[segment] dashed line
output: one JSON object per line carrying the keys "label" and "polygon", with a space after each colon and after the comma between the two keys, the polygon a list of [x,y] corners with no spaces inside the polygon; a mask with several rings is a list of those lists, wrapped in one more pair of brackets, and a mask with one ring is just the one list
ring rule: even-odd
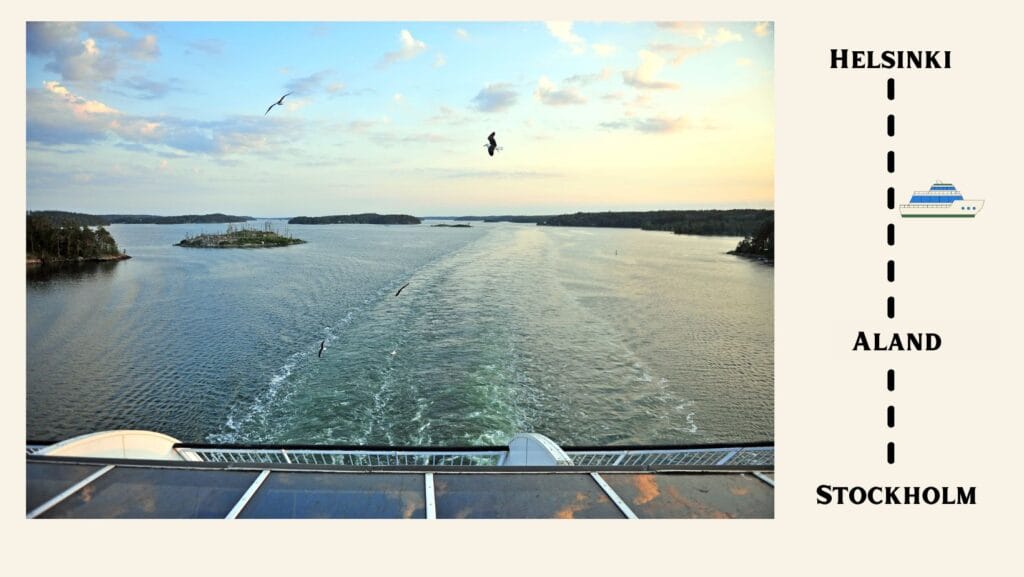
{"label": "dashed line", "polygon": [[[894,404],[888,404],[886,411],[886,424],[889,429],[895,428],[895,408]],[[895,154],[893,150],[888,150],[886,157],[886,169],[889,174],[895,173]],[[890,137],[895,137],[895,114],[888,114],[886,121],[886,134]],[[895,282],[895,260],[889,259],[886,265],[886,278],[889,283]],[[886,460],[890,465],[895,463],[895,445],[894,441],[888,441],[886,448]],[[895,315],[895,296],[889,296],[886,301],[886,314],[889,319],[893,319]],[[895,98],[895,78],[888,78],[886,91],[888,100],[892,102]],[[892,392],[895,388],[895,369],[888,369],[886,378],[888,391]],[[887,187],[887,207],[890,211],[895,208],[895,191],[893,187]],[[895,245],[895,225],[891,222],[887,227],[887,242],[890,247]]]}

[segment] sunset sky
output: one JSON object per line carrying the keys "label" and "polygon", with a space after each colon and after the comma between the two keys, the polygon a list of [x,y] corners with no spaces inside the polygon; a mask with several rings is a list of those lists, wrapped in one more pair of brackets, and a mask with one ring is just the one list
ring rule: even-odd
{"label": "sunset sky", "polygon": [[[30,210],[58,209],[94,213],[173,214],[219,212],[269,217],[374,212],[432,215],[541,214],[595,210],[772,207],[774,151],[773,24],[750,22],[660,23],[521,22],[503,23],[184,23],[29,23],[27,30],[27,203]],[[491,130],[504,149],[491,158],[483,147]],[[264,116],[265,109],[287,91],[295,92]]]}

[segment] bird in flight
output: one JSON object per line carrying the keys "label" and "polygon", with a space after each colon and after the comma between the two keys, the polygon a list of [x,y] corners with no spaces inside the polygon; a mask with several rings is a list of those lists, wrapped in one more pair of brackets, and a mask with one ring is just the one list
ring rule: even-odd
{"label": "bird in flight", "polygon": [[495,132],[492,132],[488,137],[488,143],[487,148],[489,155],[493,157],[494,153],[497,148],[497,144],[495,138]]}
{"label": "bird in flight", "polygon": [[407,283],[400,288],[398,290],[395,294],[396,298],[407,286],[411,283]]}
{"label": "bird in flight", "polygon": [[281,97],[278,101],[270,105],[265,113],[265,117],[274,106],[283,105],[283,100],[289,95],[293,92],[289,92]]}
{"label": "bird in flight", "polygon": [[321,342],[321,343],[318,354],[318,358],[322,357],[322,353],[324,352],[325,348],[325,340]]}

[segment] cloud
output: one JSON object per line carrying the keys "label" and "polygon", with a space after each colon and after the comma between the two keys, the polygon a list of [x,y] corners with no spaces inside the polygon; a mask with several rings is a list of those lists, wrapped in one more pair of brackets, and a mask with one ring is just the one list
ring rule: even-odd
{"label": "cloud", "polygon": [[455,36],[462,40],[467,40],[470,36],[469,32],[462,28],[457,28],[455,31]]}
{"label": "cloud", "polygon": [[772,29],[772,22],[757,22],[753,29],[754,34],[759,37],[764,37],[771,33]]}
{"label": "cloud", "polygon": [[439,68],[445,66],[447,62],[445,57],[443,53],[437,53],[433,65],[435,68]]}
{"label": "cloud", "polygon": [[668,90],[679,88],[679,84],[668,81],[656,80],[656,75],[664,67],[664,60],[656,53],[644,50],[640,50],[638,54],[640,58],[640,63],[636,70],[623,71],[623,78],[625,83],[639,89]]}
{"label": "cloud", "polygon": [[749,58],[741,57],[736,59],[736,64],[741,67],[750,67],[752,64],[752,60]]}
{"label": "cloud", "polygon": [[658,22],[657,26],[663,29],[667,29],[681,35],[698,39],[702,41],[705,46],[710,47],[720,46],[729,43],[742,41],[742,36],[723,27],[719,27],[713,35],[708,33],[703,24],[690,22]]}
{"label": "cloud", "polygon": [[538,82],[538,86],[534,94],[535,98],[544,104],[552,106],[559,106],[585,103],[586,99],[574,88],[557,89],[555,85],[545,76],[541,76]]}
{"label": "cloud", "polygon": [[679,34],[696,38],[701,39],[705,38],[706,32],[704,24],[695,22],[656,22],[657,27],[669,30]]}
{"label": "cloud", "polygon": [[713,46],[719,46],[730,43],[742,41],[742,36],[738,33],[733,32],[725,28],[719,28],[716,32],[714,36],[709,39],[710,45]]}
{"label": "cloud", "polygon": [[428,118],[428,122],[450,125],[459,125],[464,124],[470,120],[467,116],[447,106],[441,105],[436,114]]}
{"label": "cloud", "polygon": [[[62,82],[102,82],[114,79],[118,73],[122,60],[139,61],[156,59],[160,53],[157,37],[151,34],[136,37],[112,23],[82,25],[65,22],[28,22],[26,30],[26,48],[29,55],[50,59],[45,65],[46,70],[60,74]],[[96,38],[105,42],[102,47]]]}
{"label": "cloud", "polygon": [[473,99],[473,107],[482,112],[496,112],[508,109],[515,104],[518,96],[509,83],[494,83],[488,85],[479,92]]}
{"label": "cloud", "polygon": [[218,156],[253,152],[270,154],[281,146],[299,138],[302,126],[297,122],[280,118],[266,119],[260,116],[236,116],[216,121],[199,121],[170,117],[151,118],[124,113],[102,102],[74,94],[58,81],[46,81],[41,89],[29,89],[27,96],[27,141],[48,146],[94,143],[116,139],[115,144],[127,149],[143,150],[172,149],[184,153]]}
{"label": "cloud", "polygon": [[608,44],[602,44],[599,43],[595,44],[591,44],[590,46],[593,51],[599,56],[607,56],[611,55],[615,53],[617,49],[614,45]]}
{"label": "cloud", "polygon": [[125,41],[124,43],[126,54],[132,58],[142,60],[152,60],[158,57],[160,52],[156,36],[151,34],[137,39]]}
{"label": "cloud", "polygon": [[568,77],[563,81],[567,84],[572,84],[580,86],[584,86],[592,84],[598,81],[605,80],[611,77],[612,72],[611,68],[605,67],[600,72],[591,74],[579,74]]}
{"label": "cloud", "polygon": [[404,96],[400,93],[396,92],[393,96],[393,101],[398,104],[402,104]]}
{"label": "cloud", "polygon": [[193,51],[202,53],[208,56],[215,56],[219,55],[223,52],[224,46],[223,41],[215,39],[201,39],[199,40],[192,41],[187,44],[186,54],[190,54]]}
{"label": "cloud", "polygon": [[423,42],[414,38],[408,30],[403,29],[400,33],[400,39],[401,47],[398,51],[386,53],[378,64],[378,68],[383,68],[399,61],[411,59],[415,57],[427,49],[427,45]]}
{"label": "cloud", "polygon": [[128,96],[145,100],[153,100],[161,98],[172,92],[181,90],[179,86],[180,80],[176,78],[172,78],[165,82],[155,80],[151,80],[140,76],[134,76],[127,79],[120,84],[131,92]]}
{"label": "cloud", "polygon": [[329,69],[325,69],[306,76],[292,79],[286,84],[286,90],[290,92],[294,92],[300,95],[309,96],[324,90],[328,91],[333,84],[328,84],[328,82],[334,75],[334,71]]}
{"label": "cloud", "polygon": [[691,123],[687,118],[682,116],[678,117],[656,116],[658,117],[634,118],[611,122],[602,123],[601,126],[610,129],[630,129],[638,132],[650,134],[666,134],[678,132],[689,129],[693,127]]}
{"label": "cloud", "polygon": [[585,51],[585,40],[572,32],[573,23],[570,21],[546,21],[545,24],[550,34],[563,43],[569,45],[574,54],[579,54]]}
{"label": "cloud", "polygon": [[669,58],[669,63],[674,66],[681,64],[684,60],[707,50],[708,46],[692,46],[663,43],[657,43],[649,46],[650,50],[656,52]]}
{"label": "cloud", "polygon": [[135,142],[155,142],[163,129],[160,123],[125,114],[99,101],[75,95],[57,81],[43,82],[43,90],[30,90],[27,99],[27,140],[42,144],[83,144],[103,140],[113,135]]}

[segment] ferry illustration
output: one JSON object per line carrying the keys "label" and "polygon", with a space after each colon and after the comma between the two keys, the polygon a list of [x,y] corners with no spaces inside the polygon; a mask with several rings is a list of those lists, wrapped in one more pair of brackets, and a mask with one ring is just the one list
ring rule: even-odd
{"label": "ferry illustration", "polygon": [[901,216],[905,218],[940,218],[945,217],[972,218],[983,209],[984,200],[978,200],[964,199],[963,195],[949,182],[940,182],[933,183],[928,191],[915,191],[909,204],[901,204],[899,208]]}

